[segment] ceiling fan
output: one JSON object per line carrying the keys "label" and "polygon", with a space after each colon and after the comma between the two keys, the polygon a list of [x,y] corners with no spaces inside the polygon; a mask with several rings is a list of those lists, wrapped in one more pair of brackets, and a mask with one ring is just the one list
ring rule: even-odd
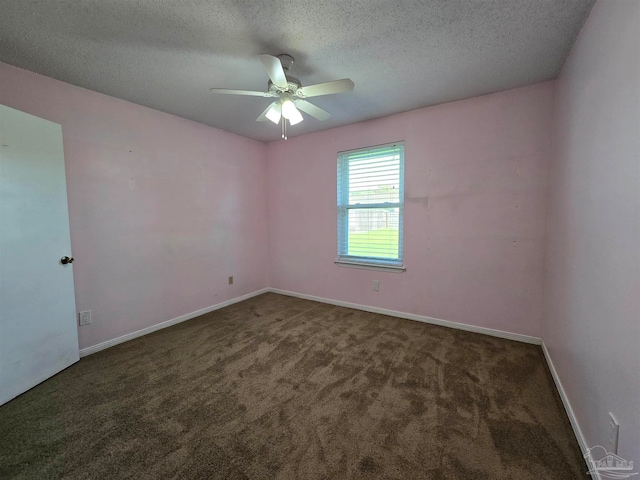
{"label": "ceiling fan", "polygon": [[263,54],[259,56],[265,68],[270,79],[268,83],[266,92],[214,88],[210,88],[212,92],[222,94],[240,95],[276,98],[256,120],[260,122],[269,120],[276,124],[282,120],[282,138],[287,140],[287,121],[294,126],[303,120],[300,110],[317,119],[323,121],[330,117],[329,113],[306,100],[308,98],[324,95],[340,93],[354,90],[354,82],[348,78],[307,86],[302,86],[301,82],[296,78],[287,74],[294,61],[293,57],[287,54],[275,56]]}

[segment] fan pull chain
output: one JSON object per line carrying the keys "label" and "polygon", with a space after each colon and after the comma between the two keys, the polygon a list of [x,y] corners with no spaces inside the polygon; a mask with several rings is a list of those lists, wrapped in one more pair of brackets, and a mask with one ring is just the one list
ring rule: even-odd
{"label": "fan pull chain", "polygon": [[287,120],[283,117],[282,120],[282,138],[287,141],[286,125]]}

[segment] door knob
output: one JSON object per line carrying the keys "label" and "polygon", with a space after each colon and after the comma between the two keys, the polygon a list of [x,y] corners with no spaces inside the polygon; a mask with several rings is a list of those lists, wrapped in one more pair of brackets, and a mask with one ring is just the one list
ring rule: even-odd
{"label": "door knob", "polygon": [[74,258],[72,257],[65,256],[61,258],[60,262],[64,265],[69,264],[74,262]]}

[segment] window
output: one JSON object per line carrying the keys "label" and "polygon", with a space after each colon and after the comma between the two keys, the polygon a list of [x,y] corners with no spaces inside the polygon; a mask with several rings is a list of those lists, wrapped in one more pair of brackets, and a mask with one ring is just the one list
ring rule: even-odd
{"label": "window", "polygon": [[404,158],[404,144],[400,142],[391,144],[338,153],[337,182],[338,264],[342,263],[402,269],[403,259]]}

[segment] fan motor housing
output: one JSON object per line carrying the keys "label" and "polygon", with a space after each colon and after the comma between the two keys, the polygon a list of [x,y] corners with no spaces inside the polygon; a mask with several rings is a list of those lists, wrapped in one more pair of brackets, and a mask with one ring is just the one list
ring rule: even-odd
{"label": "fan motor housing", "polygon": [[295,94],[300,87],[301,89],[301,82],[297,78],[287,75],[286,74],[286,78],[288,83],[287,89],[282,89],[274,85],[269,79],[268,86],[268,91],[271,93],[278,94],[284,92]]}

